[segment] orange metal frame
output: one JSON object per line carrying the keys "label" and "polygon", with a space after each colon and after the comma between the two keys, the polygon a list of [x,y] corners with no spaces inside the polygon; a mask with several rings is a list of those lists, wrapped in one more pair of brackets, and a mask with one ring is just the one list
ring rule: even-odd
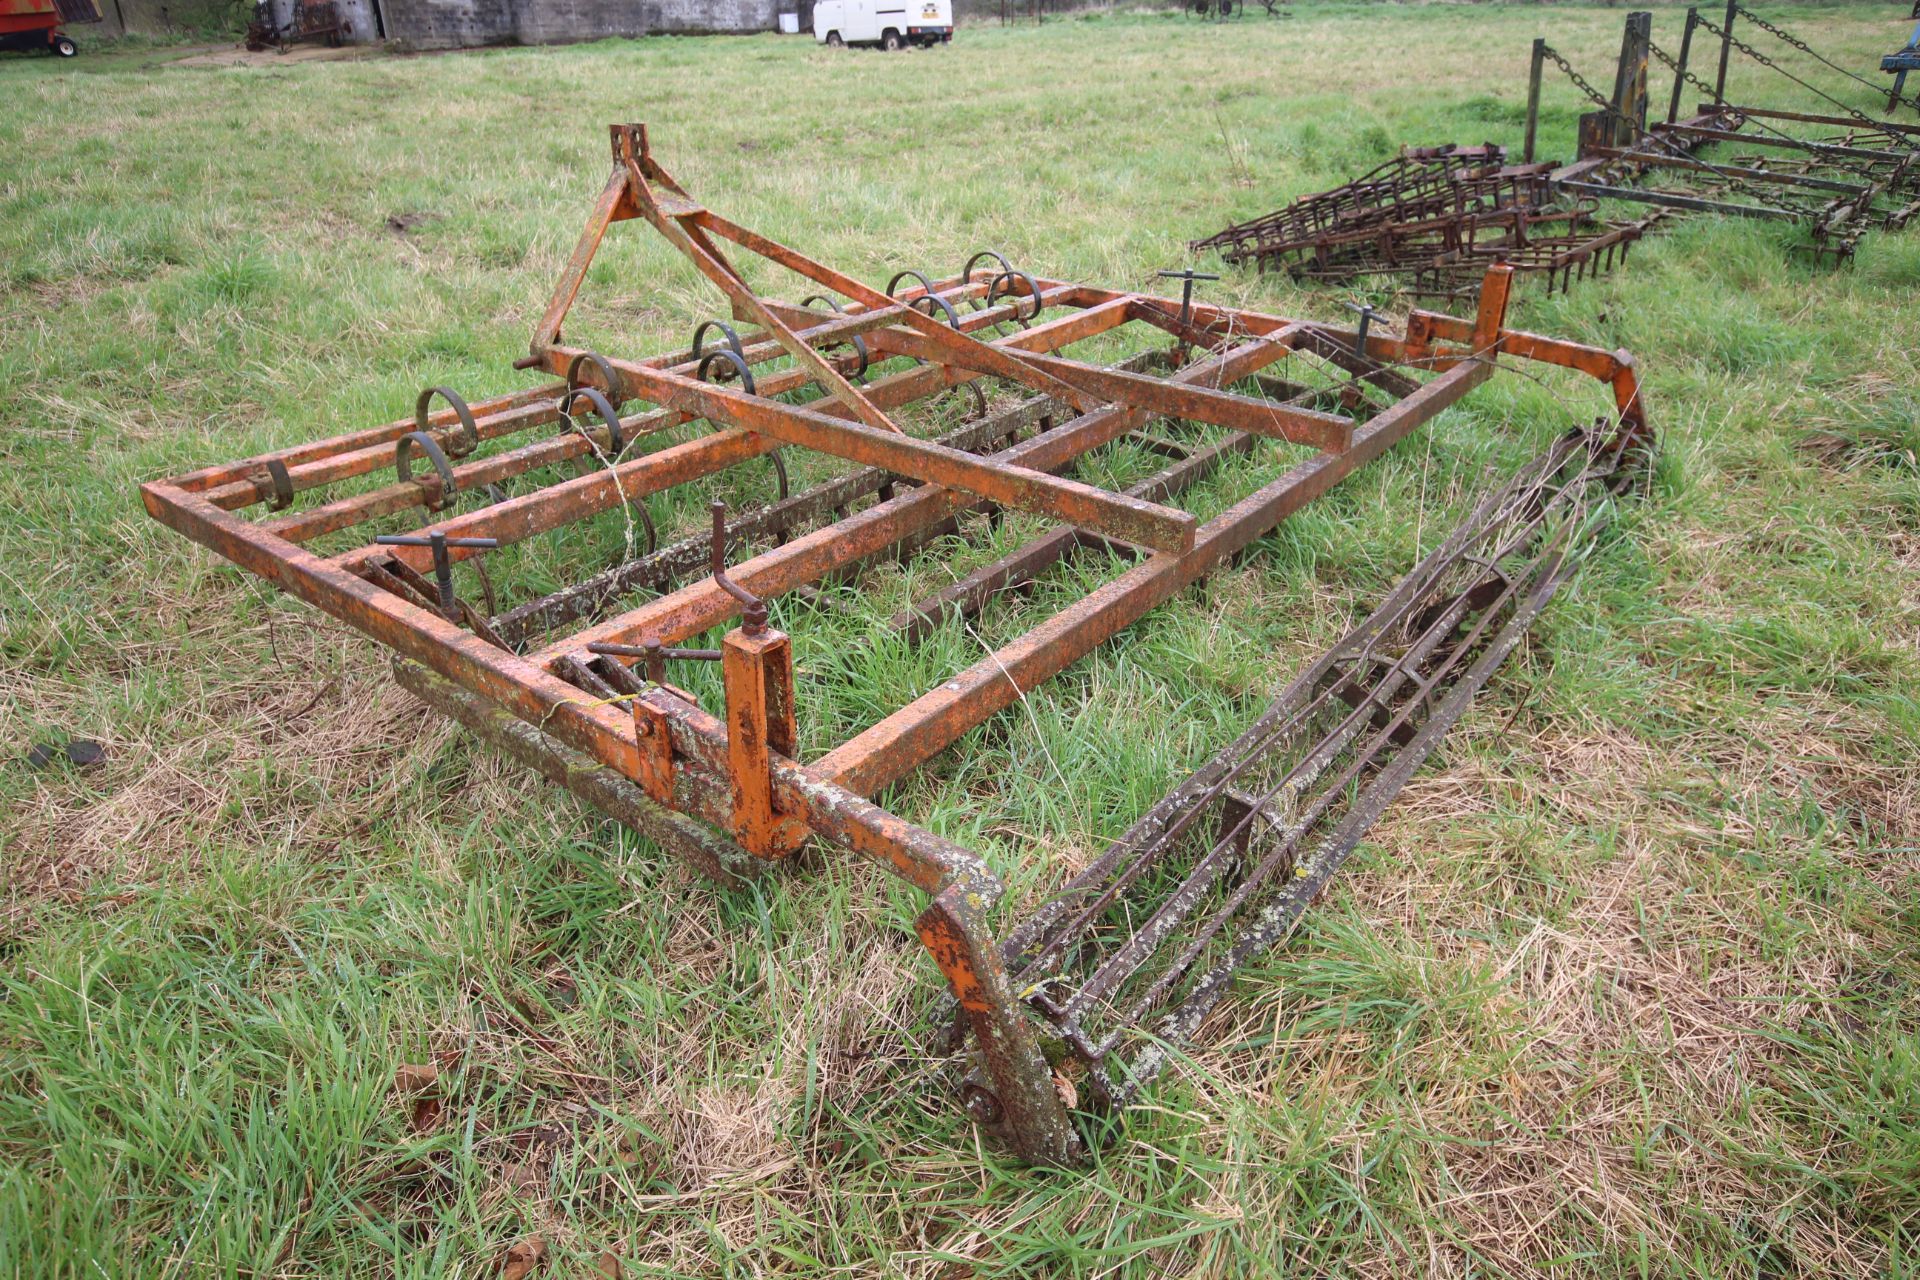
{"label": "orange metal frame", "polygon": [[[969,1087],[969,1107],[1034,1162],[1071,1163],[1084,1151],[1005,971],[989,918],[1001,884],[976,854],[882,809],[868,798],[1213,569],[1516,359],[1572,369],[1608,384],[1624,444],[1647,431],[1631,357],[1504,328],[1511,270],[1490,268],[1474,318],[1415,312],[1399,337],[1031,277],[1009,269],[988,280],[969,275],[889,296],[731,222],[694,201],[651,155],[643,126],[613,127],[613,170],[522,362],[567,380],[432,413],[427,392],[414,418],[143,485],[151,516],[380,641],[409,663],[407,680],[440,703],[524,722],[515,731],[565,752],[579,767],[539,766],[584,794],[618,796],[618,815],[722,880],[757,860],[783,859],[811,836],[876,861],[929,895],[916,929],[963,1009],[981,1065]],[[750,621],[721,641],[726,707],[718,716],[633,668],[647,645],[675,646],[742,616],[742,596],[777,597],[889,551],[984,503],[1034,514],[1131,550],[1134,564],[1094,593],[811,762],[796,760],[791,648],[785,634]],[[787,444],[890,472],[902,485],[870,506],[687,585],[521,654],[463,601],[436,598],[427,574],[486,550],[484,545],[431,547],[433,537],[515,543],[769,453]],[[738,366],[762,369],[754,384],[706,381],[697,358],[613,359],[563,341],[562,326],[608,226],[635,217],[651,223],[730,299],[735,317],[759,326],[738,348]],[[1063,476],[1079,458],[1161,418],[1213,425],[1243,447],[1276,440],[1301,452],[1291,469],[1207,521],[1162,501],[1103,489]],[[1031,390],[1057,406],[1059,424],[985,456],[907,435],[888,411],[985,376]],[[1347,407],[1387,397],[1370,417],[1234,390],[1288,357],[1331,361],[1349,373]],[[1176,371],[1164,379],[1060,355],[1070,344],[1135,323],[1170,338]],[[848,300],[836,316],[767,300],[749,287],[723,245],[784,267]],[[605,424],[486,453],[482,446],[559,422],[587,392],[655,406]],[[302,544],[374,519],[425,511],[441,517],[413,533],[413,545],[370,543],[327,556]],[[452,500],[512,476],[597,454],[605,466],[457,514]],[[643,452],[637,444],[666,426],[705,420],[710,432]],[[860,386],[851,341],[897,368]],[[337,496],[325,490],[390,468],[394,482]],[[801,406],[774,397],[812,387],[820,396]],[[1003,337],[977,337],[1013,319],[1027,326]]]}

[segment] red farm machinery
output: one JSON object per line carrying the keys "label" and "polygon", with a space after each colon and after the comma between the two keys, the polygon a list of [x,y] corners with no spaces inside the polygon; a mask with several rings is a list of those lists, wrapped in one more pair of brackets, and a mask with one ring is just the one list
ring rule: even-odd
{"label": "red farm machinery", "polygon": [[61,28],[67,24],[97,23],[103,19],[96,0],[0,0],[0,49],[11,51],[34,51],[43,49],[59,57],[70,58],[78,53],[77,43]]}

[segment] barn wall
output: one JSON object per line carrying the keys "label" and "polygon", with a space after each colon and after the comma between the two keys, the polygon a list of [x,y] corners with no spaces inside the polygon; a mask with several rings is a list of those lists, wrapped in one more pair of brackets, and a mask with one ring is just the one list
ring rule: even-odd
{"label": "barn wall", "polygon": [[382,0],[388,38],[421,47],[445,47],[472,46],[510,42],[515,38],[514,0]]}
{"label": "barn wall", "polygon": [[98,0],[104,20],[98,24],[75,25],[70,32],[83,44],[130,34],[158,37],[180,34],[193,36],[216,32],[237,31],[246,21],[236,0]]}
{"label": "barn wall", "polygon": [[664,33],[737,33],[775,30],[779,0],[383,0],[388,39],[419,47],[471,46],[504,43],[545,44]]}
{"label": "barn wall", "polygon": [[[782,0],[335,0],[351,29],[346,39],[361,43],[379,38],[376,2],[386,24],[385,38],[411,47],[440,48],[514,43],[541,44],[660,34],[748,33],[775,30]],[[99,0],[104,23],[73,28],[82,41],[114,38],[126,32],[156,36],[240,31],[251,12],[252,0]],[[275,11],[283,20],[294,0],[275,0]],[[790,10],[798,0],[784,0]]]}

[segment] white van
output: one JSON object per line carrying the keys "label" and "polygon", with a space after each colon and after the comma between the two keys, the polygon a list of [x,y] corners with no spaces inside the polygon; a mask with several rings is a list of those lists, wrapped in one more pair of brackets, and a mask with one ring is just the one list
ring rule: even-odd
{"label": "white van", "polygon": [[813,12],[813,29],[817,40],[830,46],[855,45],[877,45],[891,52],[911,43],[927,47],[951,41],[953,32],[952,0],[816,0]]}

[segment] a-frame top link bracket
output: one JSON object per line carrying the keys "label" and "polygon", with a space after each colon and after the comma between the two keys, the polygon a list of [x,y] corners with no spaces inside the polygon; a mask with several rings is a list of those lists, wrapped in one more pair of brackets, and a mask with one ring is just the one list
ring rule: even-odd
{"label": "a-frame top link bracket", "polygon": [[750,319],[759,325],[820,383],[823,389],[869,426],[899,434],[900,428],[774,313],[752,290],[724,254],[697,222],[705,212],[647,153],[644,125],[615,126],[610,130],[617,160],[629,177],[628,195],[640,214],[694,263]]}
{"label": "a-frame top link bracket", "polygon": [[542,319],[530,349],[535,361],[560,342],[560,329],[609,224],[631,218],[644,218],[685,254],[733,303],[737,313],[759,325],[816,378],[831,396],[867,425],[897,433],[898,427],[755,294],[715,241],[723,239],[838,293],[871,312],[881,312],[937,349],[936,362],[997,376],[1054,397],[1086,413],[1108,402],[1097,388],[1079,385],[1071,373],[1045,368],[1025,353],[982,341],[777,242],[737,225],[699,204],[652,156],[644,124],[617,124],[609,127],[615,168]]}

